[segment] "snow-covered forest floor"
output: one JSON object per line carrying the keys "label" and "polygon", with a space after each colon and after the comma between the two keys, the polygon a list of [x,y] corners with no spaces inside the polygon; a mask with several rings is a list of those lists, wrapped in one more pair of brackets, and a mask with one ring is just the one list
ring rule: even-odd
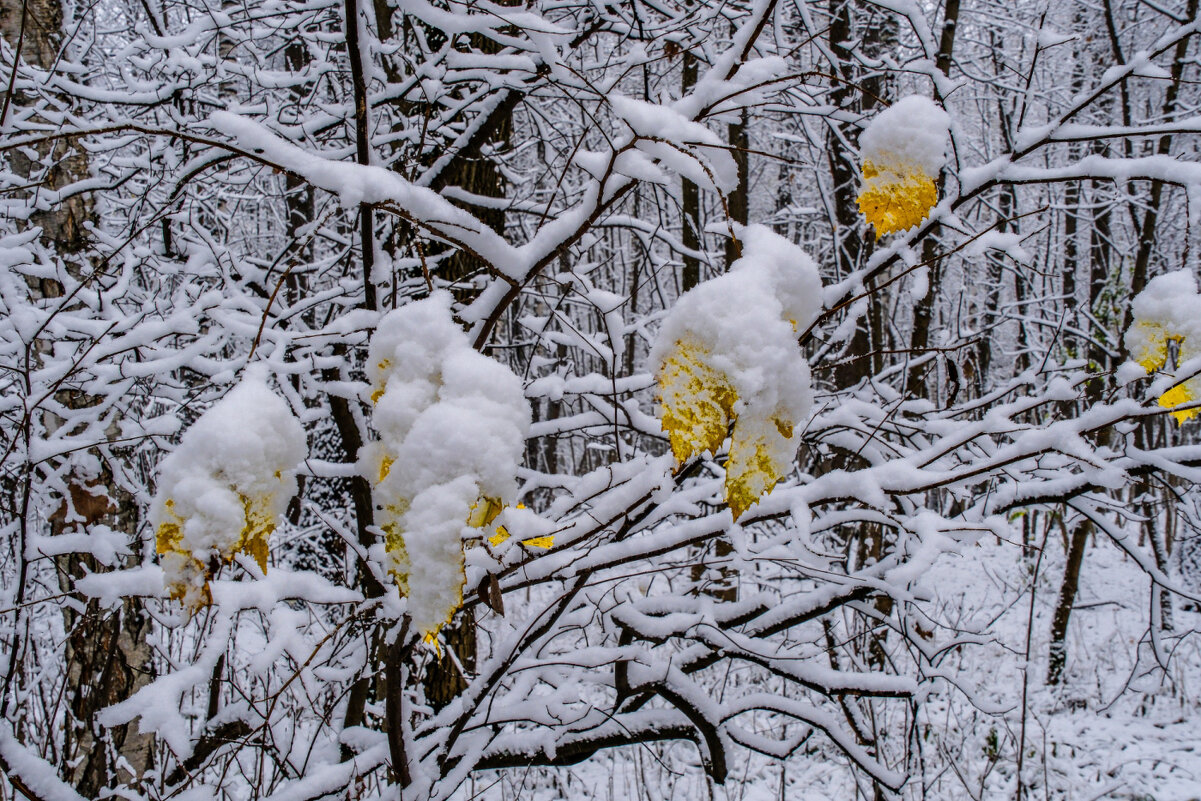
{"label": "snow-covered forest floor", "polygon": [[[1146,574],[1118,549],[1101,540],[1088,550],[1068,640],[1068,666],[1060,687],[1045,686],[1050,622],[1063,569],[1063,548],[1051,547],[1039,566],[1033,549],[1023,550],[1021,527],[1015,526],[1012,542],[990,537],[960,553],[946,555],[921,580],[934,597],[921,605],[958,632],[988,633],[980,642],[948,655],[946,665],[977,703],[939,679],[930,680],[917,723],[925,770],[914,774],[902,797],[948,801],[1013,798],[1016,758],[1023,717],[1026,722],[1024,774],[1029,797],[1082,801],[1196,801],[1201,795],[1201,616],[1192,604],[1173,606],[1174,630],[1164,643],[1172,658],[1164,669],[1148,647],[1150,594]],[[702,774],[692,745],[649,745],[552,771],[537,768],[476,776],[455,798],[496,801],[823,801],[872,797],[871,787],[830,743],[816,738],[784,764],[742,752],[726,786],[715,785]],[[726,680],[739,681],[736,670]]]}

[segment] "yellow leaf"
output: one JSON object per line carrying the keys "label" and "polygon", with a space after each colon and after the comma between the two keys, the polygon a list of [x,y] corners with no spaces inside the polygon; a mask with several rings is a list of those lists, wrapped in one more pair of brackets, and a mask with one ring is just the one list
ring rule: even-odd
{"label": "yellow leaf", "polygon": [[267,499],[252,499],[240,494],[246,523],[234,548],[232,553],[246,553],[252,556],[262,570],[266,572],[269,553],[268,540],[275,527],[275,520],[269,508]]}
{"label": "yellow leaf", "polygon": [[898,166],[882,167],[866,161],[863,166],[864,185],[858,200],[859,209],[867,222],[874,227],[877,237],[909,229],[921,223],[937,203],[937,188],[934,178],[914,167]]}
{"label": "yellow leaf", "polygon": [[409,592],[409,583],[408,576],[410,564],[400,521],[409,508],[407,502],[400,501],[384,507],[380,527],[385,536],[385,550],[389,554],[391,561],[388,571],[396,581],[401,596],[406,597]]}
{"label": "yellow leaf", "polygon": [[525,546],[543,549],[552,549],[554,541],[554,536],[540,536],[521,541],[521,545]]}
{"label": "yellow leaf", "polygon": [[676,343],[670,355],[660,367],[657,377],[662,414],[662,428],[667,433],[677,464],[703,452],[716,453],[726,437],[737,395],[725,376],[707,363],[708,352],[698,346],[681,341]]}
{"label": "yellow leaf", "polygon": [[729,458],[726,464],[726,479],[725,484],[726,498],[734,520],[738,520],[745,511],[771,490],[791,466],[791,461],[780,457],[780,452],[788,452],[779,448],[773,448],[769,438],[776,434],[788,441],[794,428],[791,423],[772,418],[772,429],[763,428],[758,432],[743,430],[754,426],[745,426],[741,418],[734,428]]}
{"label": "yellow leaf", "polygon": [[467,525],[478,528],[486,526],[493,522],[505,506],[501,500],[493,498],[482,497],[471,506],[467,521]]}
{"label": "yellow leaf", "polygon": [[[1169,409],[1194,401],[1195,397],[1185,382],[1170,389],[1161,396],[1158,402],[1160,406]],[[1182,424],[1192,417],[1198,414],[1201,409],[1193,408],[1179,411],[1171,412],[1172,416],[1177,420],[1178,424]]]}
{"label": "yellow leaf", "polygon": [[763,495],[768,492],[790,467],[792,455],[782,443],[792,440],[795,425],[790,421],[774,417],[764,421],[735,418],[734,409],[738,396],[727,376],[706,362],[710,355],[705,349],[678,341],[658,372],[663,431],[668,434],[677,463],[704,452],[716,453],[725,439],[731,423],[734,424],[726,470],[725,495],[735,520]]}
{"label": "yellow leaf", "polygon": [[1135,326],[1138,337],[1141,341],[1138,352],[1134,354],[1136,362],[1149,373],[1161,368],[1166,364],[1168,353],[1168,343],[1172,341],[1182,342],[1182,337],[1170,335],[1160,323],[1148,321],[1136,321]]}
{"label": "yellow leaf", "polygon": [[169,518],[168,522],[161,523],[156,533],[156,550],[159,555],[177,551],[182,540],[182,526],[184,521],[176,515],[173,499],[168,499],[163,506]]}
{"label": "yellow leaf", "polygon": [[[169,597],[174,600],[183,601],[192,612],[211,604],[212,600],[209,584],[214,575],[211,563],[196,558],[183,543],[183,528],[185,521],[176,513],[174,499],[168,499],[164,504],[166,520],[156,530],[156,551],[175,567],[167,573],[179,576],[177,580],[169,582],[167,586]],[[220,553],[221,560],[231,563],[237,553],[245,553],[251,556],[263,572],[267,571],[269,556],[269,539],[275,528],[270,498],[252,498],[239,493],[243,509],[244,524],[237,540],[229,551]]]}
{"label": "yellow leaf", "polygon": [[506,528],[503,525],[496,528],[496,533],[489,538],[489,542],[493,547],[497,547],[509,539],[510,535]]}

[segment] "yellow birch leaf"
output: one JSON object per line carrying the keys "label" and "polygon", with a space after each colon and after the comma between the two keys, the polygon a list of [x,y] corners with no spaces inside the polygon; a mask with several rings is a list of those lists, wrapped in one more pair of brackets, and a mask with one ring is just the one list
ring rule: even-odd
{"label": "yellow birch leaf", "polygon": [[382,483],[390,471],[391,467],[394,463],[394,459],[386,455],[381,458],[379,474],[377,483]]}
{"label": "yellow birch leaf", "polygon": [[758,432],[746,432],[742,419],[734,428],[729,457],[726,464],[726,477],[725,486],[726,498],[734,520],[738,520],[745,511],[773,488],[791,466],[791,460],[780,457],[787,449],[773,448],[769,438],[778,435],[785,441],[791,437],[793,427],[791,423],[772,418],[772,429],[764,427]]}
{"label": "yellow birch leaf", "polygon": [[664,361],[657,376],[662,414],[661,425],[668,435],[675,461],[680,464],[694,455],[706,452],[716,453],[726,437],[737,395],[725,376],[707,363],[708,352],[699,347],[682,341],[676,343],[669,357]]}
{"label": "yellow birch leaf", "polygon": [[482,497],[471,506],[467,521],[467,525],[478,528],[482,528],[492,523],[504,508],[504,503],[500,499]]}
{"label": "yellow birch leaf", "polygon": [[176,515],[174,500],[169,498],[163,505],[170,520],[161,524],[156,533],[156,551],[160,554],[165,554],[177,551],[182,540],[182,526],[184,521]]}
{"label": "yellow birch leaf", "polygon": [[233,553],[246,553],[254,558],[262,570],[266,573],[269,553],[268,540],[275,527],[274,517],[270,512],[269,502],[265,499],[252,499],[240,494],[246,523],[234,548]]}
{"label": "yellow birch leaf", "polygon": [[539,536],[521,541],[521,545],[525,546],[543,549],[552,549],[554,541],[554,536]]}
{"label": "yellow birch leaf", "polygon": [[1134,355],[1136,362],[1149,373],[1161,368],[1166,364],[1168,353],[1168,344],[1172,341],[1181,341],[1182,337],[1169,335],[1163,324],[1150,321],[1136,321],[1135,326],[1137,339],[1141,341],[1138,351]]}
{"label": "yellow birch leaf", "polygon": [[867,161],[863,166],[864,185],[857,202],[866,222],[873,226],[877,237],[909,229],[922,222],[937,203],[937,188],[934,178],[914,167],[884,168]]}
{"label": "yellow birch leaf", "polygon": [[[1158,402],[1160,406],[1169,409],[1194,401],[1194,395],[1185,382],[1170,389],[1161,396]],[[1172,416],[1177,420],[1178,424],[1182,424],[1197,414],[1201,409],[1193,408],[1171,412]]]}

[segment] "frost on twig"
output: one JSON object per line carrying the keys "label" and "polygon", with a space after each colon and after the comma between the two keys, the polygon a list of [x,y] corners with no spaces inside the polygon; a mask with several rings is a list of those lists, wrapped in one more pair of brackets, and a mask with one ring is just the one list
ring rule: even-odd
{"label": "frost on twig", "polygon": [[250,367],[241,383],[205,412],[184,434],[177,449],[161,463],[158,491],[150,514],[169,594],[192,611],[212,603],[209,583],[220,565],[231,561],[238,552],[252,556],[263,571],[267,569],[268,541],[278,519],[297,490],[296,469],[307,453],[305,432],[285,401],[267,387],[265,371],[257,365]]}
{"label": "frost on twig", "polygon": [[370,344],[367,372],[379,440],[363,450],[361,466],[372,485],[378,524],[384,535],[385,567],[397,583],[416,631],[431,639],[461,605],[464,580],[463,536],[476,536],[516,494],[516,472],[522,458],[531,415],[518,377],[503,365],[474,351],[465,332],[451,319],[450,294],[440,291],[421,301],[405,305],[383,317]]}
{"label": "frost on twig", "polygon": [[662,424],[678,463],[705,452],[716,453],[733,424],[724,493],[735,519],[773,487],[793,463],[801,426],[812,404],[809,368],[797,342],[797,332],[809,327],[820,309],[820,280],[814,263],[800,248],[762,226],[751,226],[743,230],[743,255],[725,275],[702,284],[681,297],[664,322],[651,355],[659,388]]}

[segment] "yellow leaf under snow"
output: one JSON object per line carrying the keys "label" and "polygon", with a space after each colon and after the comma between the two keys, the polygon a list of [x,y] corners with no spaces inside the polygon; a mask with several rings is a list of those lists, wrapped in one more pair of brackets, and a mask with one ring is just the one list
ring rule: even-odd
{"label": "yellow leaf under snow", "polygon": [[883,167],[866,161],[863,166],[864,185],[858,200],[859,209],[868,224],[873,226],[877,237],[909,229],[922,222],[937,203],[937,187],[933,177],[914,167],[894,166]]}
{"label": "yellow leaf under snow", "polygon": [[234,549],[235,553],[239,552],[251,555],[262,570],[266,572],[269,552],[268,545],[269,538],[275,527],[275,520],[266,499],[253,499],[240,495],[243,505],[246,524]]}
{"label": "yellow leaf under snow", "polygon": [[1166,363],[1168,355],[1168,343],[1174,340],[1179,342],[1182,337],[1170,335],[1161,323],[1147,321],[1136,321],[1135,326],[1137,338],[1140,342],[1138,350],[1134,355],[1136,362],[1149,373],[1162,368]]}
{"label": "yellow leaf under snow", "polygon": [[492,523],[504,508],[504,503],[499,499],[483,497],[471,506],[467,521],[467,525],[477,528],[481,528]]}
{"label": "yellow leaf under snow", "polygon": [[176,514],[174,500],[168,499],[164,505],[168,520],[160,525],[156,533],[156,549],[158,554],[165,554],[177,551],[182,540],[182,528],[184,521]]}
{"label": "yellow leaf under snow", "polygon": [[[1170,389],[1161,396],[1158,402],[1161,407],[1170,409],[1196,400],[1187,383],[1182,383]],[[1182,424],[1197,414],[1201,409],[1196,408],[1170,412],[1178,423]]]}
{"label": "yellow leaf under snow", "polygon": [[390,558],[389,572],[396,581],[401,596],[407,596],[409,592],[409,570],[410,564],[404,540],[404,533],[400,520],[408,509],[408,503],[401,501],[384,507],[380,527],[385,536],[385,549]]}
{"label": "yellow leaf under snow", "polygon": [[[185,601],[192,611],[208,606],[212,601],[209,583],[214,576],[210,560],[200,560],[183,545],[183,527],[186,521],[177,514],[173,498],[164,502],[165,520],[156,530],[156,550],[160,555],[172,557],[177,565],[188,565],[185,570],[180,571],[180,580],[168,584],[169,597],[173,600]],[[228,563],[239,553],[250,554],[262,571],[267,572],[269,554],[269,538],[276,527],[270,498],[252,498],[239,494],[243,509],[244,525],[230,552],[218,554],[221,560]],[[201,586],[193,586],[192,579]]]}
{"label": "yellow leaf under snow", "polygon": [[695,455],[706,452],[715,453],[726,438],[737,395],[724,374],[711,367],[706,360],[709,355],[702,347],[680,341],[676,343],[670,356],[662,364],[657,376],[662,414],[662,428],[667,433],[677,464]]}
{"label": "yellow leaf under snow", "polygon": [[381,459],[377,483],[383,482],[387,476],[395,460],[385,454]]}
{"label": "yellow leaf under snow", "polygon": [[[766,428],[758,435],[743,431],[743,421],[739,420],[734,429],[729,457],[726,464],[726,477],[725,486],[726,498],[734,520],[737,521],[746,510],[772,489],[790,467],[790,462],[776,455],[781,449],[772,448],[768,438],[774,435],[772,430]],[[791,438],[792,424],[772,418],[773,430],[784,439]]]}
{"label": "yellow leaf under snow", "polygon": [[[520,542],[522,546],[544,549],[549,549],[553,548],[554,542],[553,534],[525,539]],[[504,526],[498,526],[495,534],[489,537],[489,542],[493,547],[497,547],[507,541],[512,536]]]}
{"label": "yellow leaf under snow", "polygon": [[684,342],[678,342],[657,373],[658,377],[663,429],[668,435],[677,464],[704,452],[716,453],[725,439],[733,421],[733,427],[729,457],[726,464],[725,497],[735,520],[772,488],[790,467],[791,455],[781,457],[790,450],[772,441],[789,442],[793,435],[793,422],[777,418],[761,421],[735,418],[734,409],[738,396],[728,377],[708,363],[709,353],[703,348]]}

